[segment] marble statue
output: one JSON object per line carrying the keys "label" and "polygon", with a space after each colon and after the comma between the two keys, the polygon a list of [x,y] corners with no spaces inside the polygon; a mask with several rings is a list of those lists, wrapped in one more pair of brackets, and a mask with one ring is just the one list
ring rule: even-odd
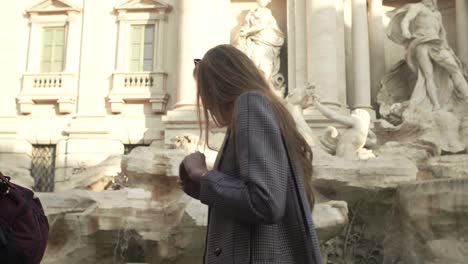
{"label": "marble statue", "polygon": [[239,31],[237,42],[237,46],[240,50],[244,51],[247,55],[264,74],[266,79],[270,82],[273,87],[278,94],[284,94],[284,77],[280,72],[280,52],[285,38],[283,33],[279,27],[276,20],[273,16],[271,10],[267,7],[272,0],[257,0],[258,6],[256,9],[249,11],[245,18],[244,22]]}
{"label": "marble statue", "polygon": [[171,145],[170,143],[169,148],[174,149],[180,149],[185,150],[190,153],[197,151],[199,146],[199,137],[196,136],[191,134],[182,134],[184,135],[179,135],[175,136],[170,139]]}
{"label": "marble statue", "polygon": [[315,140],[311,129],[305,120],[302,110],[310,106],[310,100],[314,94],[315,88],[313,85],[308,84],[297,88],[289,92],[288,97],[284,98],[284,102],[294,119],[296,123],[299,132],[304,138],[311,148],[315,150]]}
{"label": "marble statue", "polygon": [[320,140],[322,146],[326,151],[339,157],[350,159],[367,159],[375,157],[372,151],[364,148],[370,135],[369,145],[375,144],[375,134],[370,132],[370,123],[371,119],[370,115],[367,111],[360,109],[353,110],[350,116],[339,113],[321,104],[317,96],[312,97],[313,104],[317,110],[321,112],[325,117],[346,127],[343,132],[340,133],[335,127],[329,126],[326,128],[324,136]]}
{"label": "marble statue", "polygon": [[382,81],[382,87],[377,97],[381,117],[391,124],[382,128],[388,140],[392,141],[411,142],[415,141],[432,143],[437,147],[434,151],[439,154],[464,152],[467,148],[468,120],[464,118],[468,110],[468,77],[462,64],[448,44],[441,13],[437,10],[437,0],[424,0],[420,2],[408,4],[390,13],[391,19],[387,30],[387,35],[392,41],[405,47],[405,59],[397,63],[384,77]]}
{"label": "marble statue", "polygon": [[[427,100],[434,111],[446,107],[450,100],[452,94],[463,100],[468,97],[468,84],[463,75],[462,67],[460,62],[448,44],[445,30],[442,21],[441,15],[437,8],[437,0],[424,0],[419,3],[408,4],[399,9],[394,12],[388,28],[388,37],[396,43],[404,46],[406,50],[406,62],[410,69],[419,76],[412,93],[410,103],[413,104],[420,104]],[[447,85],[450,81],[453,85]]]}
{"label": "marble statue", "polygon": [[[205,142],[204,138],[188,133],[183,134],[174,136],[175,137],[170,138],[170,144],[166,147],[170,150],[182,151],[180,152],[174,152],[177,154],[183,153],[183,155],[179,157],[182,158],[189,154],[194,152],[199,151],[205,154],[207,166],[212,169],[218,153],[221,147],[224,140],[224,133],[211,133],[209,140],[209,147]],[[182,161],[177,158],[171,160],[172,164],[172,167],[177,168],[179,163]]]}

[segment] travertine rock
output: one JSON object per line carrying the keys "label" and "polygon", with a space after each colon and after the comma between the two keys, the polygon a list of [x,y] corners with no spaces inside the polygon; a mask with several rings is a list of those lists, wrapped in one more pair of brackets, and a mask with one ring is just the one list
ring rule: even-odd
{"label": "travertine rock", "polygon": [[314,209],[312,214],[314,222],[317,232],[317,234],[321,242],[325,242],[339,235],[348,223],[348,210],[347,203],[343,201],[330,201],[328,202],[315,204]]}
{"label": "travertine rock", "polygon": [[424,162],[431,157],[438,155],[438,150],[437,146],[429,142],[419,141],[402,143],[394,141],[389,141],[382,145],[379,149],[377,153],[379,156],[386,157],[403,157],[408,159],[412,161],[417,164]]}
{"label": "travertine rock", "polygon": [[435,180],[409,184],[399,188],[393,212],[390,216],[386,231],[386,238],[384,243],[385,255],[384,263],[465,263],[468,258],[466,239],[468,235],[468,226],[466,222],[468,215],[468,179],[450,179],[448,180]]}
{"label": "travertine rock", "polygon": [[[39,193],[38,195],[42,202],[51,225],[51,238],[44,263],[82,263],[83,259],[87,259],[87,263],[101,263],[100,258],[105,256],[118,262],[140,262],[158,263],[155,259],[166,259],[175,257],[181,254],[191,243],[200,244],[203,240],[202,231],[196,237],[189,229],[203,228],[203,226],[192,224],[183,226],[182,222],[201,222],[184,212],[191,199],[187,196],[183,195],[169,203],[153,200],[151,193],[142,189],[124,189],[116,191],[93,192],[81,190],[76,190],[59,193]],[[149,246],[166,245],[146,249],[142,258],[131,258],[134,248],[138,244]],[[185,232],[180,239],[180,232]],[[110,235],[115,237],[106,239]]]}
{"label": "travertine rock", "polygon": [[[170,201],[156,201],[151,193],[142,189],[128,188],[116,191],[95,192],[80,190],[52,193],[38,193],[50,222],[50,242],[43,263],[49,264],[70,263],[122,263],[128,262],[169,263],[193,263],[202,259],[207,218],[207,207],[199,202],[185,195]],[[347,207],[345,202],[332,201],[317,204],[313,217],[322,242],[335,236],[342,231],[347,222]]]}
{"label": "travertine rock", "polygon": [[84,168],[80,170],[71,177],[69,181],[62,182],[55,187],[55,191],[62,191],[69,190],[77,188],[86,188],[95,191],[102,191],[113,179],[120,171],[121,155],[112,155],[97,165]]}
{"label": "travertine rock", "polygon": [[2,165],[4,166],[0,166],[0,170],[4,175],[11,176],[13,182],[16,184],[32,189],[34,185],[34,180],[31,176],[31,173],[29,169],[17,167],[13,165],[14,166],[6,165]]}
{"label": "travertine rock", "polygon": [[[318,156],[314,164],[314,183],[325,196],[330,191],[341,195],[341,198],[333,197],[333,199],[343,199],[348,202],[364,195],[368,192],[377,192],[389,189],[396,189],[399,184],[416,180],[417,168],[413,162],[403,157],[378,157],[374,159],[364,160],[350,160],[332,156],[332,157]],[[345,197],[349,194],[352,196]]]}
{"label": "travertine rock", "polygon": [[432,173],[435,178],[447,178],[456,179],[463,178],[468,179],[468,155],[449,155],[445,156],[435,157],[429,159],[426,164],[425,168]]}

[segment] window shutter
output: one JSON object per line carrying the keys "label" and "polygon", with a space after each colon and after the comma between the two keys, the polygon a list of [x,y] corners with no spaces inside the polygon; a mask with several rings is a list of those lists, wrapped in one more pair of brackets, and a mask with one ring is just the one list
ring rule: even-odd
{"label": "window shutter", "polygon": [[142,71],[142,65],[141,61],[142,53],[142,45],[144,25],[135,25],[131,27],[131,38],[130,47],[131,51],[130,62],[130,71]]}
{"label": "window shutter", "polygon": [[42,48],[41,65],[41,72],[63,72],[65,45],[65,27],[45,27],[43,30]]}
{"label": "window shutter", "polygon": [[64,60],[65,28],[63,27],[56,27],[54,31],[54,49],[52,61],[52,72],[62,72],[63,70]]}
{"label": "window shutter", "polygon": [[51,66],[52,62],[51,60],[53,45],[53,29],[51,28],[44,28],[43,32],[42,47],[41,68],[41,72],[50,72],[51,70]]}
{"label": "window shutter", "polygon": [[154,37],[154,25],[132,25],[131,28],[130,53],[130,71],[153,71]]}
{"label": "window shutter", "polygon": [[154,37],[154,25],[146,25],[145,28],[144,44],[143,65],[143,70],[146,71],[152,71],[153,69],[153,64],[154,44],[153,45]]}

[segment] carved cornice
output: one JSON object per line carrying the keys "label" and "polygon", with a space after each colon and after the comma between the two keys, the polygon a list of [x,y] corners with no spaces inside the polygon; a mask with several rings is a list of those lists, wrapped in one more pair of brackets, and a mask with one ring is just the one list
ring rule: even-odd
{"label": "carved cornice", "polygon": [[64,14],[77,13],[81,12],[81,8],[75,6],[63,0],[46,0],[37,4],[26,10],[26,14],[30,15],[29,16],[37,14]]}
{"label": "carved cornice", "polygon": [[115,7],[114,8],[117,13],[132,11],[135,12],[146,12],[167,13],[171,11],[172,10],[172,6],[162,1],[150,0],[126,0],[125,2]]}

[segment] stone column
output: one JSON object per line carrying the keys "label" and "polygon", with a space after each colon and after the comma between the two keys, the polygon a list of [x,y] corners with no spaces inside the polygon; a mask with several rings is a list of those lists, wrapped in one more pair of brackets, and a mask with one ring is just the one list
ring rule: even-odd
{"label": "stone column", "polygon": [[290,89],[294,89],[307,83],[307,30],[306,23],[307,25],[306,8],[306,0],[296,0],[294,1],[288,1],[288,29],[287,33],[288,43],[288,59],[289,85]]}
{"label": "stone column", "polygon": [[196,58],[201,59],[208,49],[220,44],[228,44],[230,40],[229,15],[230,13],[230,0],[180,0],[176,2],[176,11],[178,18],[178,44],[176,58],[176,89],[175,108],[162,118],[166,128],[165,133],[165,141],[167,145],[172,137],[184,133],[191,132],[198,136],[198,122],[196,112],[196,86],[193,78],[194,60]]}
{"label": "stone column", "polygon": [[68,37],[66,47],[66,54],[64,71],[73,73],[77,74],[78,73],[80,50],[80,37],[81,33],[79,17],[79,13],[71,13],[67,22],[68,24],[67,29],[68,33]]}
{"label": "stone column", "polygon": [[354,101],[353,94],[354,78],[353,74],[354,74],[353,70],[352,47],[352,0],[344,0],[343,7],[344,5],[344,9],[345,39],[345,58],[346,62],[345,66],[346,76],[346,83],[347,95],[346,102],[348,106],[352,105]]}
{"label": "stone column", "polygon": [[384,46],[385,34],[385,30],[383,26],[383,9],[382,0],[370,0],[369,3],[370,6],[369,15],[370,55],[371,66],[371,105],[374,107],[378,106],[376,104],[377,95],[380,89],[380,83],[385,73],[385,55]]}
{"label": "stone column", "polygon": [[[195,106],[196,90],[194,81],[192,75],[194,67],[193,59],[202,57],[207,50],[219,44],[225,44],[229,43],[229,30],[225,21],[227,20],[226,15],[229,10],[230,0],[201,0],[197,1],[189,0],[179,0],[178,5],[179,28],[178,37],[177,72],[177,97],[176,108]],[[222,29],[225,24],[224,33]]]}
{"label": "stone column", "polygon": [[[125,71],[124,67],[126,59],[127,59],[125,55],[126,55],[125,49],[127,45],[126,45],[125,41],[127,37],[126,34],[128,26],[129,27],[126,22],[126,21],[119,18],[118,23],[118,29],[117,50],[117,54],[116,59],[117,57],[115,68],[116,72],[121,72]],[[122,13],[124,12],[123,10]]]}
{"label": "stone column", "polygon": [[353,63],[354,88],[353,95],[354,102],[350,107],[354,109],[359,108],[368,110],[372,113],[371,100],[371,91],[370,68],[369,34],[368,26],[367,5],[367,0],[353,0],[352,5],[352,29]]}
{"label": "stone column", "polygon": [[338,99],[344,109],[347,107],[347,97],[346,74],[346,52],[345,50],[346,46],[345,41],[346,43],[345,37],[346,33],[345,32],[345,21],[344,16],[345,8],[343,0],[335,1],[335,5],[337,17],[337,44],[338,50],[337,54],[338,66],[337,68],[338,72]]}
{"label": "stone column", "polygon": [[323,104],[337,108],[341,107],[343,103],[339,101],[339,91],[345,88],[344,78],[340,78],[340,67],[345,64],[344,53],[338,50],[344,46],[339,42],[343,39],[340,35],[343,31],[340,27],[337,16],[337,6],[335,0],[306,0],[307,8],[307,63],[308,81],[317,85],[317,92]]}
{"label": "stone column", "polygon": [[467,0],[456,0],[456,19],[457,37],[457,41],[458,55],[461,60],[464,64],[468,66],[468,4]]}
{"label": "stone column", "polygon": [[40,34],[41,32],[40,27],[38,23],[34,23],[33,20],[35,19],[35,15],[31,15],[30,22],[29,20],[30,25],[29,42],[28,50],[27,67],[26,72],[29,73],[36,73],[40,71],[40,49],[36,48],[41,45],[40,42],[41,35]]}

